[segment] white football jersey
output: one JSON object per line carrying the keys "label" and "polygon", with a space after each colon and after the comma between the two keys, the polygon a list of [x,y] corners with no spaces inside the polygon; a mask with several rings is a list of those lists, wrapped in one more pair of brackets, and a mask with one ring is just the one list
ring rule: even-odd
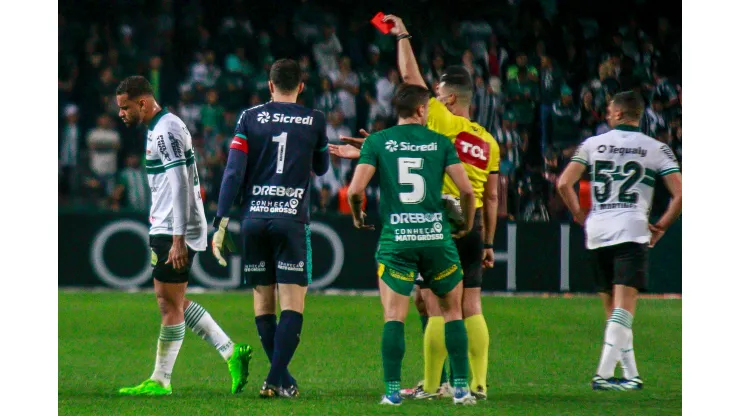
{"label": "white football jersey", "polygon": [[652,204],[655,182],[663,176],[680,171],[676,158],[668,146],[642,133],[635,127],[621,125],[608,132],[588,139],[582,143],[572,160],[588,167],[590,171],[592,208],[585,223],[588,249],[594,249],[628,242],[649,243],[651,235],[648,228],[648,217]]}
{"label": "white football jersey", "polygon": [[[187,128],[180,118],[163,109],[150,121],[147,135],[146,168],[149,184],[152,194],[152,204],[150,212],[150,235],[185,235],[186,244],[195,251],[204,251],[207,246],[207,227],[191,136]],[[174,190],[180,190],[179,198],[175,198]]]}

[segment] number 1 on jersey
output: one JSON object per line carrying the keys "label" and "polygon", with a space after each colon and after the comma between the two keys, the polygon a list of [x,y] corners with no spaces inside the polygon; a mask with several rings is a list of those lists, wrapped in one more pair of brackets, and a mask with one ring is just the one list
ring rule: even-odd
{"label": "number 1 on jersey", "polygon": [[272,138],[272,141],[278,143],[278,154],[277,160],[276,173],[281,174],[283,173],[284,166],[285,160],[285,155],[287,144],[287,131],[279,135]]}

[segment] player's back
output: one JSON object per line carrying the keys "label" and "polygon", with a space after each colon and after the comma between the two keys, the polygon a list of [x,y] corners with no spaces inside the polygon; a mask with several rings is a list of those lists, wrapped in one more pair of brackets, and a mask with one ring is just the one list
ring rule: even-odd
{"label": "player's back", "polygon": [[244,185],[243,218],[273,218],[292,219],[305,223],[309,221],[309,188],[314,150],[323,145],[322,140],[325,136],[325,119],[323,113],[294,103],[270,102],[244,111],[238,121],[236,135],[244,139],[248,148],[248,159]]}
{"label": "player's back", "polygon": [[589,167],[591,178],[591,191],[592,207],[587,220],[586,227],[589,249],[619,244],[626,242],[634,242],[643,244],[649,242],[648,217],[651,208],[655,183],[662,176],[679,171],[678,164],[669,147],[629,126],[620,126],[604,134],[587,139],[578,150],[573,160]]}
{"label": "player's back", "polygon": [[370,135],[363,146],[359,162],[371,164],[375,166],[380,176],[381,212],[384,227],[380,242],[397,242],[401,246],[429,246],[443,244],[445,239],[450,238],[448,223],[441,198],[443,182],[446,167],[459,162],[455,149],[446,137],[417,124],[407,124],[393,127]]}

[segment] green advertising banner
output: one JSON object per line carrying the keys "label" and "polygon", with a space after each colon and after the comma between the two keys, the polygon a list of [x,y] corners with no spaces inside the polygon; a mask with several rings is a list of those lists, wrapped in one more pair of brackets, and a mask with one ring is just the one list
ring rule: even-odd
{"label": "green advertising banner", "polygon": [[[148,243],[148,226],[145,215],[105,213],[59,213],[59,287],[106,287],[122,289],[152,286]],[[542,223],[498,223],[495,241],[496,267],[485,272],[483,290],[493,291],[548,292],[594,292],[593,265],[590,254],[585,248],[583,228],[574,224]],[[374,255],[380,231],[360,231],[353,228],[350,217],[337,215],[316,216],[312,217],[313,282],[309,288],[317,290],[327,289],[368,290],[377,288]],[[672,227],[650,254],[649,293],[681,293],[681,222]],[[234,289],[243,287],[240,256],[232,255],[226,268],[220,267],[209,251],[197,255],[192,267],[190,285],[216,289]],[[238,235],[239,225],[232,221],[232,232]]]}

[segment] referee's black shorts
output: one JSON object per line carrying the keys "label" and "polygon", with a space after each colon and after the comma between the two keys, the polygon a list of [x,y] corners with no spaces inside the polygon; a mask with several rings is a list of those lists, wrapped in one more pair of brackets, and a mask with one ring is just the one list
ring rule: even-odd
{"label": "referee's black shorts", "polygon": [[648,245],[630,242],[612,246],[594,249],[596,282],[598,292],[611,293],[614,285],[622,285],[635,288],[640,291],[646,290],[648,273]]}
{"label": "referee's black shorts", "polygon": [[[461,264],[463,271],[463,288],[480,288],[482,285],[482,276],[483,272],[482,261],[483,252],[482,229],[482,209],[476,209],[474,224],[470,232],[462,238],[454,240],[456,245]],[[428,288],[423,281],[417,280],[415,283],[422,289]]]}

